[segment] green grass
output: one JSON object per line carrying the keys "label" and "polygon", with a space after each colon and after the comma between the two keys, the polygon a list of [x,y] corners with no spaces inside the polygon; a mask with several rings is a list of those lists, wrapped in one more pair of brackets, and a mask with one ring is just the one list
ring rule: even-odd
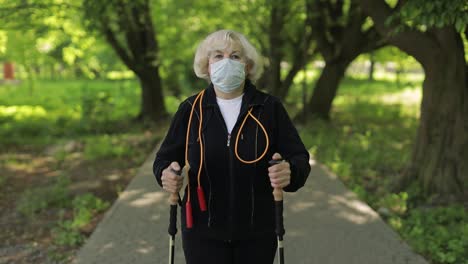
{"label": "green grass", "polygon": [[69,199],[70,195],[68,191],[68,187],[70,183],[69,177],[64,176],[60,176],[52,183],[46,186],[29,189],[22,193],[22,194],[16,205],[17,211],[28,217],[33,217],[35,213],[47,208],[52,207],[67,207],[69,204]]}
{"label": "green grass", "polygon": [[332,122],[314,121],[300,129],[301,136],[315,158],[330,168],[352,190],[376,210],[385,209],[389,215],[382,215],[388,222],[416,251],[430,259],[432,263],[468,263],[468,214],[461,205],[456,204],[444,207],[427,206],[418,186],[413,186],[402,193],[391,193],[392,185],[405,167],[410,157],[418,123],[421,94],[421,82],[396,83],[384,80],[373,82],[349,78],[344,80],[335,99],[331,116]]}
{"label": "green grass", "polygon": [[107,209],[110,205],[109,203],[104,201],[90,193],[86,193],[75,197],[71,204],[73,212],[73,218],[70,220],[62,220],[52,231],[54,235],[54,244],[61,246],[73,246],[80,245],[84,240],[84,236],[80,233],[80,229],[89,224],[95,215]]}
{"label": "green grass", "polygon": [[[109,81],[97,80],[93,81],[79,80],[68,80],[54,81],[40,80],[36,84],[32,94],[26,84],[14,85],[0,85],[0,146],[36,146],[40,147],[52,144],[59,138],[74,138],[85,135],[116,133],[141,130],[139,126],[132,123],[132,119],[139,113],[141,88],[136,80],[116,81]],[[172,96],[165,96],[168,111],[172,113],[176,111],[180,99]]]}
{"label": "green grass", "polygon": [[[366,81],[346,79],[340,88],[334,103],[331,117],[333,121],[329,123],[321,121],[316,121],[301,132],[302,138],[311,149],[312,154],[321,162],[325,164],[342,177],[351,188],[358,190],[364,185],[378,194],[386,191],[392,178],[396,177],[405,165],[411,152],[412,144],[418,122],[418,110],[419,105],[417,101],[413,104],[403,104],[399,102],[388,101],[388,98],[397,98],[409,88],[399,89],[391,82],[377,82],[374,88]],[[366,193],[360,193],[361,198],[366,198]]]}
{"label": "green grass", "polygon": [[[416,185],[402,193],[391,193],[391,184],[400,174],[409,160],[418,123],[421,94],[421,83],[419,77],[411,76],[396,83],[390,77],[372,82],[356,78],[347,78],[343,81],[334,102],[331,116],[332,122],[315,121],[300,128],[301,136],[315,158],[336,173],[347,186],[376,210],[384,208],[389,212],[383,217],[418,252],[430,259],[432,263],[468,263],[468,214],[462,206],[456,204],[444,207],[423,206],[425,201]],[[134,150],[143,149],[141,139],[144,128],[130,121],[139,111],[140,89],[136,81],[91,81],[70,80],[66,81],[38,81],[32,94],[26,85],[12,86],[0,86],[0,146],[6,149],[10,146],[43,148],[49,145],[57,145],[72,139],[83,143],[83,157],[88,160],[113,159],[143,159],[145,154]],[[86,197],[79,201],[62,206],[74,208],[74,219],[62,221],[54,231],[57,246],[81,244],[83,238],[78,229],[89,221],[90,216],[106,207],[94,198]],[[59,206],[64,201],[69,201],[64,182],[57,181],[49,187],[40,187],[27,190],[18,201],[18,210],[28,216],[50,206]],[[301,83],[291,88],[288,104],[292,114],[301,106]],[[174,114],[181,99],[169,96],[165,96],[168,111]],[[54,155],[55,160],[62,161],[66,160],[66,152],[57,151]],[[316,72],[307,72],[309,80],[317,77]],[[6,180],[0,175],[0,185]],[[14,159],[3,162],[15,163]]]}
{"label": "green grass", "polygon": [[71,203],[71,208],[73,215],[71,219],[63,220],[63,210],[61,214],[61,219],[51,231],[53,238],[53,244],[50,248],[48,254],[48,258],[56,262],[66,262],[65,259],[69,256],[57,250],[63,247],[76,247],[82,245],[85,240],[85,237],[80,230],[90,223],[96,215],[106,210],[110,206],[109,202],[104,201],[101,199],[90,193],[86,193],[75,197]]}
{"label": "green grass", "polygon": [[[24,169],[27,164],[16,158],[19,153],[35,154],[40,152],[40,158],[44,159],[44,153],[51,154],[54,162],[50,162],[51,171],[59,172],[60,176],[45,180],[41,177],[41,183],[34,187],[26,180],[15,204],[16,212],[29,217],[40,217],[47,212],[61,212],[62,216],[57,215],[49,216],[57,218],[57,224],[49,228],[52,241],[49,257],[57,262],[62,262],[68,257],[69,249],[78,247],[85,239],[84,233],[95,220],[96,215],[109,208],[108,193],[103,191],[95,193],[104,197],[97,197],[91,194],[76,194],[70,191],[72,185],[82,179],[63,176],[70,174],[81,166],[86,166],[86,171],[92,171],[102,163],[114,169],[129,169],[142,163],[157,140],[161,138],[167,124],[165,121],[157,124],[137,123],[132,120],[139,112],[141,91],[137,81],[106,81],[66,80],[57,81],[39,80],[35,83],[32,93],[27,84],[13,85],[0,85],[0,146],[2,150],[1,165]],[[168,111],[175,112],[181,99],[166,95]],[[0,187],[4,187],[7,177],[0,174]],[[125,186],[109,187],[108,192],[112,192],[111,188],[121,189]],[[27,177],[38,177],[33,173],[28,173]]]}

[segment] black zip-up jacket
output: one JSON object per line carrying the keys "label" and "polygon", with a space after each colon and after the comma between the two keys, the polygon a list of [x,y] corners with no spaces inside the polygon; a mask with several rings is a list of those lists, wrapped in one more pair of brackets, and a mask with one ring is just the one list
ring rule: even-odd
{"label": "black zip-up jacket", "polygon": [[[181,221],[183,235],[225,240],[249,239],[266,235],[274,235],[275,224],[273,192],[268,175],[268,162],[277,151],[284,159],[290,163],[291,173],[291,182],[283,191],[294,192],[304,185],[310,171],[309,154],[301,140],[286,111],[279,99],[258,90],[248,79],[245,84],[240,113],[232,132],[228,135],[227,129],[218,105],[212,84],[206,89],[202,104],[203,113],[202,138],[204,145],[204,159],[201,177],[201,185],[204,191],[208,210],[204,212],[200,211],[197,195],[197,176],[200,152],[198,139],[199,113],[198,102],[192,120],[189,141],[189,173],[193,219],[193,227],[187,230],[185,219],[185,204],[187,200],[187,186],[182,200]],[[175,160],[184,167],[186,134],[190,112],[196,96],[192,96],[180,104],[166,136],[157,153],[153,166],[153,171],[158,183],[162,186],[161,179],[161,172]],[[267,154],[255,164],[245,164],[238,160],[234,152],[235,140],[244,117],[250,108],[253,108],[252,114],[262,123],[268,133],[270,144]],[[245,160],[252,160],[260,156],[266,145],[265,136],[258,124],[249,116],[238,140],[238,155]]]}

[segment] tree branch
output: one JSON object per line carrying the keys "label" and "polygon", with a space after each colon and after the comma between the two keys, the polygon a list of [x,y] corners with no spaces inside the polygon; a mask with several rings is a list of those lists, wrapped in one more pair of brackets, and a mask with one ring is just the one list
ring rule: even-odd
{"label": "tree branch", "polygon": [[307,18],[306,20],[311,28],[314,38],[317,42],[317,48],[323,56],[325,60],[333,58],[333,51],[332,46],[329,42],[326,35],[327,34],[327,30],[324,19],[324,13],[317,13],[324,9],[321,4],[314,0],[307,0],[306,3],[306,12]]}
{"label": "tree branch", "polygon": [[102,30],[107,40],[114,49],[115,50],[117,54],[122,60],[131,70],[135,72],[136,70],[136,63],[129,55],[123,47],[118,41],[115,35],[115,34],[110,28],[107,23],[102,23]]}
{"label": "tree branch", "polygon": [[142,65],[142,51],[139,46],[142,41],[137,33],[140,27],[136,23],[138,20],[138,18],[134,18],[133,9],[136,3],[130,2],[129,4],[125,3],[121,0],[117,1],[115,9],[118,17],[118,24],[122,33],[125,37],[125,41],[128,47],[128,51],[133,58],[134,63],[136,68]]}
{"label": "tree branch", "polygon": [[407,53],[411,55],[423,65],[423,66],[431,63],[431,57],[427,54],[432,54],[440,48],[435,40],[425,33],[414,30],[410,30],[397,33],[395,31],[397,24],[393,22],[391,25],[387,25],[386,20],[395,12],[386,3],[384,0],[359,0],[362,9],[373,19],[375,27],[380,34],[387,37],[388,42],[396,46]]}
{"label": "tree branch", "polygon": [[370,27],[365,33],[364,31],[364,36],[360,45],[361,49],[361,53],[367,53],[385,46],[388,44],[381,36],[374,27]]}

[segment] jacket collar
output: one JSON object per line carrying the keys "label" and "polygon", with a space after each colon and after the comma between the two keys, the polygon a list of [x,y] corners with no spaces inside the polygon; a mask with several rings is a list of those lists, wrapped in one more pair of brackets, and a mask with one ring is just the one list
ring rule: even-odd
{"label": "jacket collar", "polygon": [[[248,79],[246,79],[244,87],[244,95],[242,99],[242,102],[241,111],[247,107],[251,107],[257,105],[263,105],[264,101],[259,96],[255,96],[257,95],[257,90],[254,84]],[[214,87],[212,83],[211,82],[207,88],[206,87],[205,95],[203,101],[203,105],[206,106],[217,106],[216,93],[215,95]]]}

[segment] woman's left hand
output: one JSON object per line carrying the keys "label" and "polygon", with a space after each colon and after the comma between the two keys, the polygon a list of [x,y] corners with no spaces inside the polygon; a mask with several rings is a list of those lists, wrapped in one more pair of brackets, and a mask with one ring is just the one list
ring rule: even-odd
{"label": "woman's left hand", "polygon": [[[291,174],[290,165],[288,162],[284,161],[277,164],[270,166],[268,169],[270,181],[273,188],[283,188],[289,185],[290,184]],[[274,160],[280,160],[283,158],[282,157],[279,153],[275,153],[272,158]]]}

